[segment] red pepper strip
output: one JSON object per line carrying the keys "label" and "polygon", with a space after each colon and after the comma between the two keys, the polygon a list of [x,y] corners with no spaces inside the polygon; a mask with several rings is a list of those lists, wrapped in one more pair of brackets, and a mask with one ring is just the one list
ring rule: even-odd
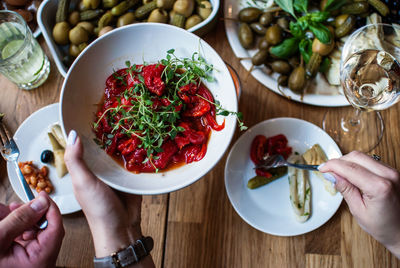
{"label": "red pepper strip", "polygon": [[218,124],[215,120],[213,116],[209,113],[208,113],[202,118],[205,118],[207,122],[207,126],[208,125],[213,129],[217,131],[219,131],[223,129],[224,129],[225,125],[225,118],[222,124],[220,125],[218,125]]}
{"label": "red pepper strip", "polygon": [[272,174],[269,172],[261,168],[257,168],[259,169],[256,169],[256,175],[258,176],[262,176],[268,178],[272,177]]}
{"label": "red pepper strip", "polygon": [[267,139],[265,136],[261,135],[257,135],[253,140],[251,146],[250,153],[250,157],[254,164],[258,165],[259,164],[260,164],[265,152],[265,147],[267,144]]}

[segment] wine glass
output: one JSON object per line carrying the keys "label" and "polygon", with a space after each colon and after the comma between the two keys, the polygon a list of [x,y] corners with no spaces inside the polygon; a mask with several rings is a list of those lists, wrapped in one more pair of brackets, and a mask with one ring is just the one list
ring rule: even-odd
{"label": "wine glass", "polygon": [[400,56],[400,26],[379,23],[367,25],[355,31],[345,42],[342,52],[340,70],[340,78],[344,93],[347,99],[354,108],[352,113],[347,107],[333,111],[328,111],[325,115],[323,122],[323,128],[339,145],[346,153],[355,150],[368,152],[375,148],[379,143],[383,135],[384,123],[381,114],[377,111],[387,109],[400,100],[400,66],[399,62]]}

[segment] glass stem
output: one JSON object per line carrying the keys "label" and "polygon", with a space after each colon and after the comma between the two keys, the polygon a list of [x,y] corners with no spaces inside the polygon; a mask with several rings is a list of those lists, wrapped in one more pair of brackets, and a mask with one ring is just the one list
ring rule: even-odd
{"label": "glass stem", "polygon": [[361,123],[361,116],[362,110],[358,109],[354,109],[354,111],[353,115],[349,118],[349,122],[351,126],[356,126]]}

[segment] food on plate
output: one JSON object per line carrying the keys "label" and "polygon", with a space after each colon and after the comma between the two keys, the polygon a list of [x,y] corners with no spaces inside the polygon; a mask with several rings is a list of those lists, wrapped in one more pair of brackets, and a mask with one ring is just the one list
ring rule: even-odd
{"label": "food on plate", "polygon": [[[292,152],[292,148],[288,146],[288,140],[284,135],[280,134],[275,136],[267,138],[262,135],[258,135],[253,139],[250,150],[250,157],[252,161],[255,165],[260,165],[268,156],[277,155],[277,154],[282,155],[286,159],[290,156]],[[255,168],[256,176],[252,178],[248,181],[247,187],[250,189],[254,189],[269,183],[281,177],[287,173],[287,167],[280,167],[266,170],[263,168]]]}
{"label": "food on plate", "polygon": [[61,146],[62,147],[65,149],[66,147],[66,139],[65,139],[60,126],[59,124],[55,124],[51,126],[51,133],[52,133],[54,137]]}
{"label": "food on plate", "polygon": [[32,32],[35,32],[38,28],[38,26],[36,20],[36,13],[39,6],[42,1],[40,0],[6,0],[0,2],[0,10],[4,9],[5,10],[10,10],[16,12],[22,16],[28,25]]}
{"label": "food on plate", "polygon": [[[57,174],[58,177],[61,178],[66,174],[68,173],[64,160],[65,147],[65,140],[62,135],[62,133],[58,133],[58,128],[55,124],[52,128],[51,132],[48,133],[48,136],[53,149],[54,159],[54,164],[56,168]],[[60,142],[58,141],[60,138]],[[59,135],[61,136],[56,136]]]}
{"label": "food on plate", "polygon": [[44,150],[41,154],[41,162],[46,163],[53,163],[54,159],[54,155],[52,151],[48,150]]}
{"label": "food on plate", "polygon": [[[319,165],[328,161],[328,159],[325,153],[319,144],[315,144],[303,154],[303,157],[306,163],[310,165]],[[314,172],[324,183],[325,188],[331,195],[335,195],[337,192],[332,183],[326,180],[320,172]]]}
{"label": "food on plate", "polygon": [[209,1],[196,0],[156,0],[150,1],[128,0],[82,0],[76,5],[69,0],[59,0],[52,33],[54,41],[61,46],[69,46],[64,51],[68,52],[64,58],[64,64],[69,66],[88,44],[98,37],[116,28],[130,24],[140,22],[148,22],[169,23],[182,28],[189,29],[195,26],[208,18],[212,11],[213,7]]}
{"label": "food on plate", "polygon": [[[112,73],[105,82],[104,99],[99,106],[99,110],[96,115],[93,127],[96,137],[95,141],[111,156],[128,170],[136,173],[145,172],[156,172],[167,168],[201,160],[206,154],[208,141],[212,131],[219,131],[225,128],[225,120],[217,124],[216,115],[226,116],[230,114],[240,116],[240,114],[223,109],[217,100],[213,96],[201,79],[211,82],[215,79],[211,75],[213,68],[198,53],[194,53],[192,57],[180,59],[176,57],[173,49],[168,51],[165,59],[153,64],[132,64],[127,60],[126,68],[120,69]],[[242,129],[244,124],[238,119]]]}
{"label": "food on plate", "polygon": [[21,171],[26,181],[30,186],[30,187],[34,189],[39,193],[42,191],[44,191],[49,194],[53,191],[54,188],[51,182],[48,177],[48,172],[49,174],[48,168],[45,166],[41,167],[40,169],[36,167],[33,163],[33,161],[27,161],[25,162],[19,162],[18,164]]}
{"label": "food on plate", "polygon": [[367,1],[344,1],[340,0],[318,1],[286,0],[273,1],[255,0],[245,1],[244,6],[236,16],[239,22],[238,29],[239,41],[244,48],[251,50],[253,66],[264,66],[271,72],[278,73],[281,77],[278,87],[282,95],[286,96],[280,87],[287,84],[290,90],[297,94],[314,93],[335,95],[339,93],[340,83],[338,83],[341,50],[346,37],[356,29],[368,23],[367,17],[377,16],[376,11],[383,17],[383,22],[392,22],[399,16],[398,6],[390,13],[387,5],[394,6],[388,1],[375,0]]}
{"label": "food on plate", "polygon": [[[291,167],[288,167],[288,174],[290,194],[290,201],[293,210],[296,216],[296,219],[300,222],[304,222],[310,217],[311,211],[311,189],[308,176],[308,171]],[[305,162],[302,156],[294,154],[288,160],[289,162],[297,164],[304,164]]]}

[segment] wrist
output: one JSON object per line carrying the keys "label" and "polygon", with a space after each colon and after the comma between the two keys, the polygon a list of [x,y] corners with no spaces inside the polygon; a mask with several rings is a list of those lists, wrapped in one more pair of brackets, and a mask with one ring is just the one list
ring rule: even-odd
{"label": "wrist", "polygon": [[99,226],[90,227],[92,234],[95,251],[95,256],[98,258],[109,256],[114,253],[126,247],[142,237],[140,228],[129,227],[111,228],[103,228]]}

